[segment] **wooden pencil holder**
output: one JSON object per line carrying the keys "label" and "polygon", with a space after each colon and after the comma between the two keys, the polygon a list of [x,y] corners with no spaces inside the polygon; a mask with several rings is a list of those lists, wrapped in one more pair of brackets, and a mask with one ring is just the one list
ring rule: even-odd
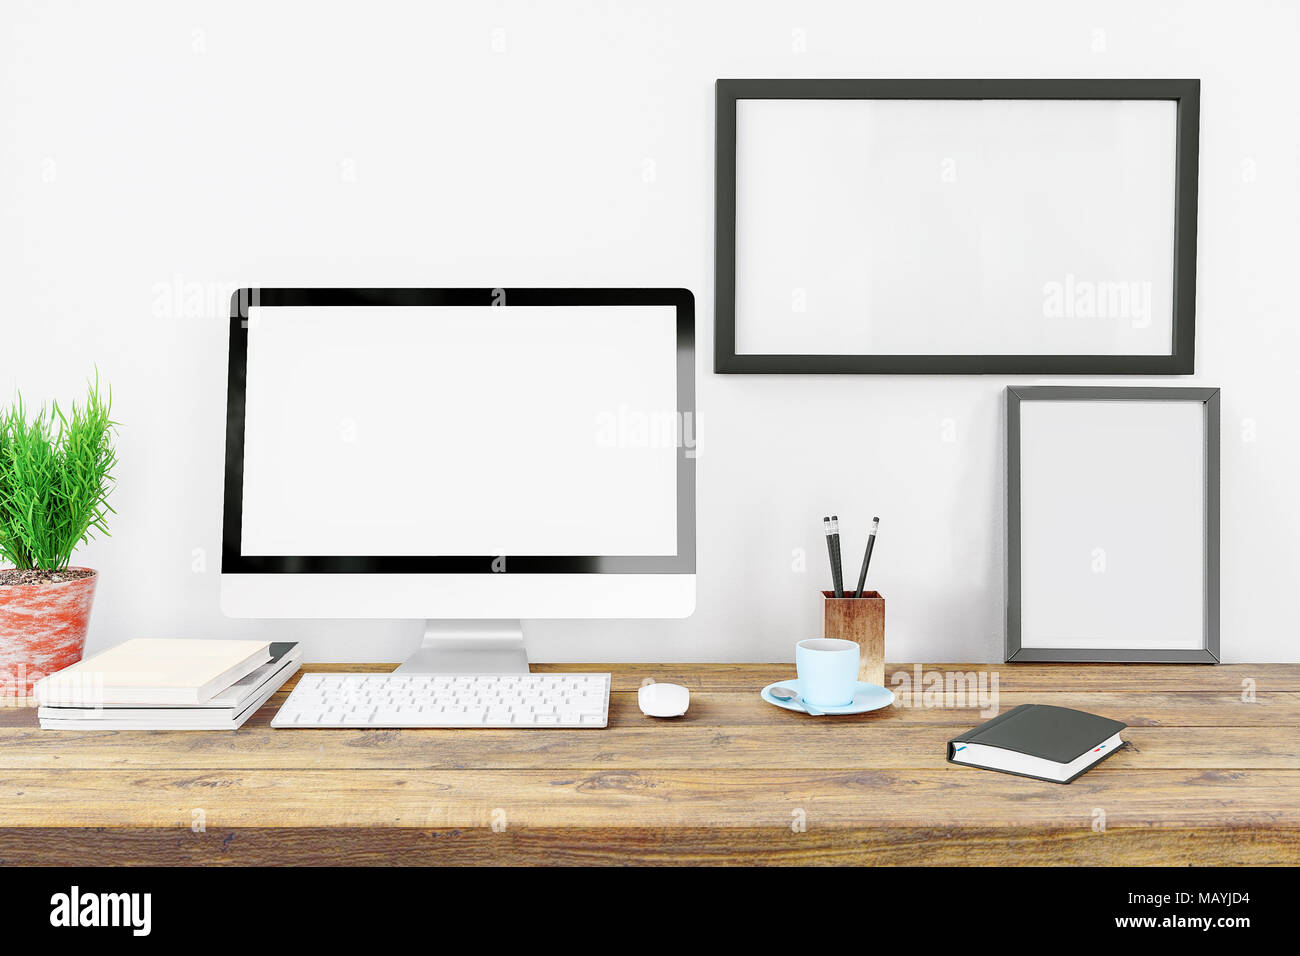
{"label": "wooden pencil holder", "polygon": [[884,686],[885,673],[884,626],[885,620],[885,601],[878,591],[864,591],[863,597],[849,596],[837,599],[832,591],[822,591],[825,599],[823,637],[855,641],[860,647],[859,681]]}

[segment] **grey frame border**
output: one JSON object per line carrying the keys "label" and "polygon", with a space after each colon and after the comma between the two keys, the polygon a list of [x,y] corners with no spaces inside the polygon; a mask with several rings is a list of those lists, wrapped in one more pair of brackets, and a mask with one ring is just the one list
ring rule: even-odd
{"label": "grey frame border", "polygon": [[[1006,661],[1201,663],[1220,662],[1220,392],[1219,388],[1185,387],[1165,387],[1007,386],[1007,606]],[[1109,649],[1029,648],[1021,647],[1020,458],[1020,406],[1023,401],[1174,401],[1197,402],[1204,406],[1205,438],[1205,597],[1203,611],[1203,647],[1197,650],[1122,648]]]}
{"label": "grey frame border", "polygon": [[[1042,374],[1193,374],[1194,360],[1200,79],[717,79],[716,86],[715,235],[715,373]],[[1100,99],[1175,100],[1177,107],[1175,154],[1175,201],[1172,350],[1168,355],[1006,355],[736,354],[736,174],[737,102],[741,99]]]}

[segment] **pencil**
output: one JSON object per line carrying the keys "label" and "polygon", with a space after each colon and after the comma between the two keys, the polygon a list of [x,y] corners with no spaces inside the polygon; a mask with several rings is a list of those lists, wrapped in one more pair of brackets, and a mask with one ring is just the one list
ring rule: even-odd
{"label": "pencil", "polygon": [[832,571],[835,597],[844,598],[841,547],[837,515],[832,515],[830,519],[831,539],[833,553],[832,560]]}
{"label": "pencil", "polygon": [[863,596],[865,583],[880,519],[875,515],[867,544],[858,581],[856,597],[861,599]]}
{"label": "pencil", "polygon": [[832,536],[831,525],[831,518],[825,515],[823,519],[828,556],[828,562],[830,567],[832,578],[832,593],[835,589],[836,568],[835,554]]}

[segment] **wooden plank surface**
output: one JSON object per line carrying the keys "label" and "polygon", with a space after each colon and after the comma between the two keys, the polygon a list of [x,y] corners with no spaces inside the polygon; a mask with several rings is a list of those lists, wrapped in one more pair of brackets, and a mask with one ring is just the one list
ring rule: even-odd
{"label": "wooden plank surface", "polygon": [[[1160,693],[999,692],[998,713],[1025,703],[1048,703],[1098,712],[1134,727],[1155,726],[1178,727],[1300,727],[1300,692],[1259,692],[1253,702],[1244,702],[1239,694],[1222,695],[1209,692]],[[689,713],[673,723],[691,723],[705,719],[730,726],[781,724],[790,728],[808,723],[802,716],[778,710],[760,700],[755,692],[693,691]],[[899,704],[876,713],[835,717],[833,725],[876,725],[885,720],[905,725],[940,725],[952,728],[969,728],[991,716],[974,700],[967,706],[915,706]],[[617,691],[611,694],[611,727],[625,727],[645,723],[667,726],[641,714],[632,691]],[[0,762],[8,729],[36,729],[37,723],[35,708],[0,708]],[[240,734],[259,727],[268,728],[271,719],[288,694],[281,691],[241,728]]]}
{"label": "wooden plank surface", "polygon": [[1008,864],[1048,866],[1166,866],[1173,862],[1212,861],[1218,865],[1291,866],[1300,858],[1300,830],[1259,829],[1112,829],[1103,833],[1083,828],[983,827],[902,828],[881,826],[794,831],[789,827],[755,829],[675,828],[508,828],[500,833],[487,828],[338,828],[299,826],[291,828],[209,828],[199,833],[186,829],[97,828],[91,829],[28,828],[0,829],[0,865],[84,866],[88,860],[126,865],[232,866],[258,864],[297,866],[483,866],[556,865],[669,866],[740,865],[1003,866]]}
{"label": "wooden plank surface", "polygon": [[[938,725],[869,725],[850,729],[823,721],[729,724],[701,716],[694,721],[654,727],[647,718],[614,731],[512,730],[342,730],[314,731],[306,746],[301,735],[262,726],[242,729],[237,735],[178,731],[50,731],[10,728],[0,731],[0,776],[11,770],[74,770],[335,769],[551,769],[560,768],[639,769],[943,769],[947,742],[960,728]],[[1145,728],[1136,726],[1123,734],[1129,745],[1105,763],[1104,769],[1300,769],[1300,727]]]}
{"label": "wooden plank surface", "polygon": [[1300,772],[1267,770],[1097,770],[1066,786],[946,765],[937,770],[652,770],[560,770],[170,771],[11,771],[0,776],[0,826],[76,826],[190,827],[195,810],[202,810],[210,825],[228,827],[357,826],[488,827],[499,809],[512,827],[788,827],[796,810],[805,814],[808,826],[992,826],[1091,827],[1097,810],[1105,812],[1106,827],[1300,827]]}
{"label": "wooden plank surface", "polygon": [[[1001,691],[1071,692],[1076,691],[1128,692],[1197,691],[1240,694],[1243,680],[1255,681],[1259,690],[1300,692],[1300,663],[1234,664],[1206,665],[1055,663],[973,663],[922,663],[922,674],[977,673],[997,674]],[[693,691],[752,692],[772,681],[794,675],[794,663],[709,663],[548,663],[531,665],[534,673],[581,672],[612,672],[614,690],[635,691],[646,678],[683,684]],[[357,672],[388,672],[397,664],[308,664],[308,671]],[[895,689],[902,674],[914,681],[917,663],[891,663],[886,665],[887,685]]]}
{"label": "wooden plank surface", "polygon": [[[1240,700],[1248,681],[1256,694],[1287,692],[1300,693],[1300,663],[1193,665],[1138,664],[1004,663],[986,664],[952,663],[923,664],[891,663],[886,665],[887,686],[899,693],[910,692],[917,683],[918,666],[922,682],[933,676],[984,674],[989,684],[995,676],[1000,694],[1152,694],[1206,692]],[[611,672],[613,691],[634,693],[647,678],[687,686],[692,692],[753,693],[769,682],[794,676],[794,663],[690,663],[644,664],[532,663],[533,673]],[[396,663],[315,663],[306,665],[302,672],[335,673],[383,673],[395,669]],[[290,679],[283,692],[291,690],[300,675]]]}
{"label": "wooden plank surface", "polygon": [[[624,862],[632,851],[655,863],[682,853],[700,861],[869,862],[1006,862],[1006,854],[1047,862],[1300,862],[1300,665],[924,665],[890,665],[900,703],[873,714],[815,720],[764,704],[756,689],[791,672],[790,664],[534,665],[539,672],[612,670],[611,727],[603,730],[272,730],[268,723],[293,684],[282,690],[238,732],[40,732],[33,708],[0,708],[0,860],[23,862],[39,846],[58,858],[70,835],[100,843],[115,861],[330,862],[325,845],[363,862],[450,858],[453,845],[477,863],[511,857],[519,862]],[[997,711],[1033,701],[1077,707],[1125,721],[1128,747],[1068,787],[948,765],[944,742]],[[638,712],[634,691],[646,677],[681,682],[692,689],[691,710],[683,719],[659,722]],[[377,672],[392,665],[309,665],[307,670]],[[190,830],[198,811],[209,833],[226,833],[226,848]],[[283,838],[293,832],[330,835],[316,844]],[[510,837],[491,831],[503,819]],[[797,815],[807,832],[790,830]]]}

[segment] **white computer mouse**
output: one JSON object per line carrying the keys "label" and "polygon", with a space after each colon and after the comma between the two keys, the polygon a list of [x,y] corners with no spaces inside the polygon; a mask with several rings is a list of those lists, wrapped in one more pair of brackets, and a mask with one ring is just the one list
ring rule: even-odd
{"label": "white computer mouse", "polygon": [[689,690],[681,685],[669,683],[650,683],[640,687],[638,691],[638,701],[641,711],[648,716],[661,717],[674,717],[683,715],[689,707]]}

